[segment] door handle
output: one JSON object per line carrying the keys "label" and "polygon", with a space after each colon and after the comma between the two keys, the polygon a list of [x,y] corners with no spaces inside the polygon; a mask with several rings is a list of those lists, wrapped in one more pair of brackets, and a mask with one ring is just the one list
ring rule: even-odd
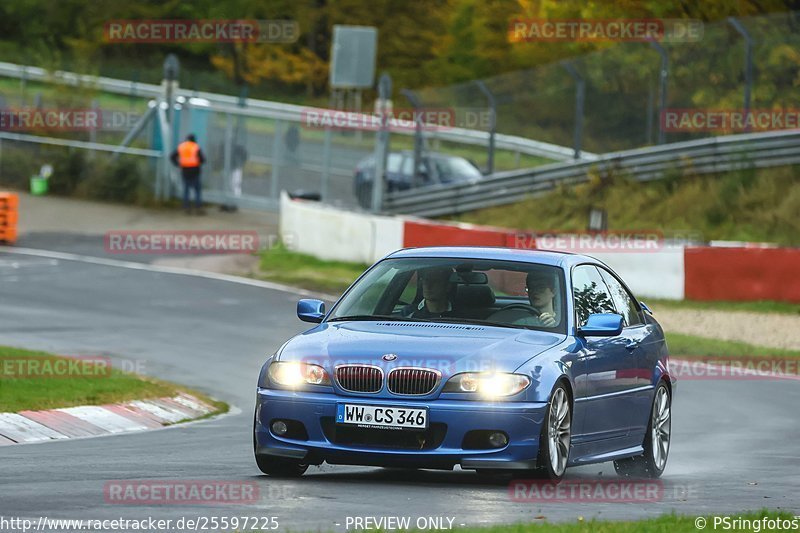
{"label": "door handle", "polygon": [[639,347],[639,343],[635,341],[630,341],[632,342],[627,343],[625,347],[627,350],[632,352],[633,351],[637,348]]}

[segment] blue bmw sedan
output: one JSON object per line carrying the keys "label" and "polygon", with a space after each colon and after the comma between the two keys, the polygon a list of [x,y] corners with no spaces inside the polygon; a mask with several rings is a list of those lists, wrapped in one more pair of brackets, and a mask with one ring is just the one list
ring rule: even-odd
{"label": "blue bmw sedan", "polygon": [[259,470],[272,476],[298,476],[320,463],[444,469],[461,468],[493,473],[504,470],[559,481],[568,466],[613,461],[620,476],[659,477],[666,467],[671,435],[671,405],[675,382],[668,369],[668,353],[662,328],[616,274],[602,262],[586,256],[554,252],[481,247],[431,247],[396,251],[370,267],[327,312],[323,301],[303,299],[297,305],[298,318],[316,325],[291,339],[264,363],[259,376],[254,424],[254,453]]}

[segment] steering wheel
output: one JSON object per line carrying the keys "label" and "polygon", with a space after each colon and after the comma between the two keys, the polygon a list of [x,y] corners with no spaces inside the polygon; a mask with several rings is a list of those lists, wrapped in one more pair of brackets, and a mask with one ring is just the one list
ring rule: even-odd
{"label": "steering wheel", "polygon": [[540,312],[537,309],[530,305],[521,303],[513,303],[503,307],[497,311],[497,313],[508,310],[515,309],[519,309],[524,310],[530,312],[533,316],[538,318],[540,316]]}

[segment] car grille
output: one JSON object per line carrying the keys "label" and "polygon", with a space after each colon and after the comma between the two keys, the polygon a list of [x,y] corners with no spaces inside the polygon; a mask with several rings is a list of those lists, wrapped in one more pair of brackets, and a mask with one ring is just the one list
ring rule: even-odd
{"label": "car grille", "polygon": [[408,395],[425,395],[431,393],[437,385],[441,375],[439,372],[430,369],[408,368],[397,368],[390,371],[388,377],[388,387],[389,391],[395,394]]}
{"label": "car grille", "polygon": [[383,370],[377,367],[365,365],[346,365],[335,368],[335,378],[339,386],[343,389],[349,392],[356,392],[373,393],[378,392],[382,388],[383,376]]}

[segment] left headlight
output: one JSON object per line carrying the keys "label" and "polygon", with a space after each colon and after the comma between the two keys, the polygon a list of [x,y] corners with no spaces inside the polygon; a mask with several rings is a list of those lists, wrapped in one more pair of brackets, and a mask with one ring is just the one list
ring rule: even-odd
{"label": "left headlight", "polygon": [[324,368],[318,365],[299,362],[273,362],[270,366],[268,370],[270,381],[282,386],[289,387],[295,387],[306,384],[317,385],[330,385],[330,378]]}
{"label": "left headlight", "polygon": [[521,374],[505,373],[463,373],[450,377],[442,392],[476,393],[488,399],[512,396],[522,391],[530,385],[531,381],[529,377]]}

